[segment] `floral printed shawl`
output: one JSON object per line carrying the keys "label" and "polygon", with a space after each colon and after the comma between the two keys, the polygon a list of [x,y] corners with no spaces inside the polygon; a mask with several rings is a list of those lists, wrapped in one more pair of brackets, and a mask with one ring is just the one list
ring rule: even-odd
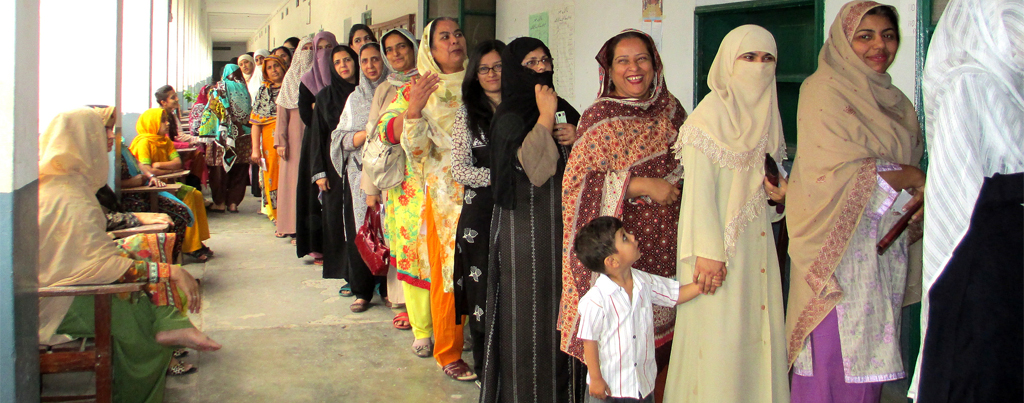
{"label": "floral printed shawl", "polygon": [[[647,34],[634,30],[626,30],[642,35],[654,51],[652,56],[655,74],[651,96],[646,99],[625,99],[614,97],[610,94],[611,80],[605,54],[614,51],[607,42],[596,57],[602,82],[599,97],[583,114],[578,129],[580,136],[570,156],[563,182],[563,286],[558,327],[562,333],[561,349],[582,360],[582,344],[576,337],[579,299],[591,288],[592,275],[574,254],[573,242],[579,229],[598,216],[609,215],[621,217],[626,229],[636,234],[643,257],[633,268],[672,278],[675,274],[675,248],[680,202],[665,207],[641,199],[625,200],[625,191],[632,176],[665,178],[671,182],[679,181],[682,167],[669,150],[687,114],[681,104],[666,88],[660,56]],[[662,345],[672,338],[675,311],[655,308],[656,346]]]}

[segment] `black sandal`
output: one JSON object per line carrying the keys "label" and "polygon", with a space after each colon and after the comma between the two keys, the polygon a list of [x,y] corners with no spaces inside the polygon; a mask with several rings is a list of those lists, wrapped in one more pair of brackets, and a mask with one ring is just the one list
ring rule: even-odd
{"label": "black sandal", "polygon": [[202,249],[198,249],[200,250],[184,254],[191,257],[200,263],[204,263],[208,261],[212,256]]}
{"label": "black sandal", "polygon": [[183,348],[179,349],[174,350],[172,354],[174,358],[181,358],[187,356],[189,353],[187,349]]}

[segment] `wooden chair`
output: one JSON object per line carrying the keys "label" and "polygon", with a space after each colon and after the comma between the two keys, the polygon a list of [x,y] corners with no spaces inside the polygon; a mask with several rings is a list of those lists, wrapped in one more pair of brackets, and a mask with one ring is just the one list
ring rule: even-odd
{"label": "wooden chair", "polygon": [[129,283],[123,284],[66,286],[56,287],[43,287],[38,289],[39,298],[95,295],[94,310],[95,339],[92,344],[87,343],[87,338],[54,346],[39,346],[40,374],[48,374],[74,372],[95,372],[96,388],[96,395],[56,396],[41,396],[41,402],[57,402],[93,399],[99,403],[112,402],[113,392],[112,344],[111,333],[111,299],[114,294],[141,291],[144,283]]}
{"label": "wooden chair", "polygon": [[[192,172],[189,170],[184,170],[176,172],[162,175],[155,176],[166,183],[172,183],[181,182],[184,177],[188,176]],[[193,152],[196,148],[192,148]]]}
{"label": "wooden chair", "polygon": [[121,193],[133,193],[150,194],[151,212],[159,212],[159,198],[158,193],[161,192],[166,191],[173,194],[182,187],[178,184],[168,184],[164,187],[159,187],[141,186],[121,189]]}

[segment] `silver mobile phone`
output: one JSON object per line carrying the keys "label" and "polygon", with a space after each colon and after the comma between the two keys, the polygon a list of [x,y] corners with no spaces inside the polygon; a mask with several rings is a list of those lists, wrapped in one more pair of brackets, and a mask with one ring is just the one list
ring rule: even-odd
{"label": "silver mobile phone", "polygon": [[567,123],[566,115],[564,111],[557,111],[555,117],[555,123],[557,124],[561,123],[562,124]]}

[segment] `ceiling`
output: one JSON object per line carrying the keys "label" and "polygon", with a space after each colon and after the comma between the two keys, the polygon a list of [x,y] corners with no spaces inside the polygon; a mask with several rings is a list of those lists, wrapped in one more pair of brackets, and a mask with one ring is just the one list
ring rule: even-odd
{"label": "ceiling", "polygon": [[278,8],[283,5],[284,0],[206,0],[210,32],[214,42],[246,42],[256,30],[260,28],[263,23],[271,13],[275,13]]}

